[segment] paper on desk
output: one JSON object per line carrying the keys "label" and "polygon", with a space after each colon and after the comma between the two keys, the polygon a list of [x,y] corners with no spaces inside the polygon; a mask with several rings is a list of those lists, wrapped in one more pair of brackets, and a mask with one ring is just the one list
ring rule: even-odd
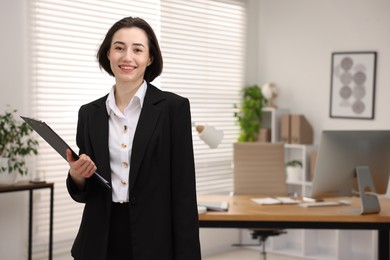
{"label": "paper on desk", "polygon": [[267,197],[265,198],[252,198],[251,200],[258,204],[265,205],[284,204],[297,204],[301,202],[301,201],[293,199],[289,197]]}
{"label": "paper on desk", "polygon": [[226,201],[215,201],[213,202],[198,202],[198,207],[200,206],[204,207],[208,210],[211,211],[228,211],[229,205],[230,204]]}

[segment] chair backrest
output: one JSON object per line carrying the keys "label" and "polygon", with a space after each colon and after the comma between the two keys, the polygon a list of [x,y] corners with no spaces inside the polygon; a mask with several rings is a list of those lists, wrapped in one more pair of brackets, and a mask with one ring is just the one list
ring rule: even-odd
{"label": "chair backrest", "polygon": [[285,173],[284,148],[284,144],[282,143],[241,142],[243,143],[234,143],[234,172],[233,176],[234,182],[234,194],[246,195],[255,194],[273,196],[287,196],[287,189]]}

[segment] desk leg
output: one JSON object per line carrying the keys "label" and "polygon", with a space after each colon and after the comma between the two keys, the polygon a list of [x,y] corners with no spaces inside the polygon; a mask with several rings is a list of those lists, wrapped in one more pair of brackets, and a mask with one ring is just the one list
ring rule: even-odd
{"label": "desk leg", "polygon": [[390,239],[390,230],[388,229],[383,229],[383,228],[378,230],[378,259],[390,259],[390,253],[389,249]]}
{"label": "desk leg", "polygon": [[33,198],[33,190],[29,190],[29,222],[28,239],[28,260],[31,260],[32,258],[32,226],[33,210],[33,206],[32,202]]}
{"label": "desk leg", "polygon": [[53,218],[54,194],[54,189],[53,185],[50,189],[50,219],[49,236],[49,260],[52,260],[53,241]]}

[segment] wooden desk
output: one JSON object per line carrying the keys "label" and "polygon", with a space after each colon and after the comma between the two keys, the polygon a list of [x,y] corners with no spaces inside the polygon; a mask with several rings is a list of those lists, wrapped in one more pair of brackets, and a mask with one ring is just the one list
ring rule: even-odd
{"label": "wooden desk", "polygon": [[[228,212],[209,212],[199,215],[199,219],[200,227],[227,228],[257,228],[255,227],[310,229],[344,229],[367,230],[378,230],[378,259],[390,259],[389,247],[390,243],[390,199],[380,198],[381,210],[380,214],[359,215],[353,214],[345,211],[345,209],[357,208],[361,205],[359,198],[354,198],[348,199],[352,202],[352,206],[336,206],[309,208],[305,208],[298,205],[259,205],[249,199],[256,197],[262,197],[257,195],[249,196],[244,196],[200,195],[198,201],[229,201],[229,208]],[[332,201],[337,200],[332,197]]]}
{"label": "wooden desk", "polygon": [[25,191],[29,191],[29,219],[28,242],[28,259],[31,260],[32,258],[32,232],[33,210],[33,190],[49,188],[50,190],[50,211],[49,234],[49,260],[53,259],[52,258],[52,252],[53,230],[53,206],[54,196],[53,198],[54,192],[54,183],[32,183],[28,182],[17,182],[16,184],[4,186],[0,185],[0,193],[10,192]]}

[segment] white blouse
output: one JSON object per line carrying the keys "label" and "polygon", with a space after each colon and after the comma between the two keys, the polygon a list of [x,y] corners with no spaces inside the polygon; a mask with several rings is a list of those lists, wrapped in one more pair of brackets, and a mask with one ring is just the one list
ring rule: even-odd
{"label": "white blouse", "polygon": [[147,86],[146,82],[144,81],[128,104],[123,114],[116,105],[114,92],[115,90],[115,84],[112,88],[106,101],[106,105],[109,118],[109,149],[112,186],[112,202],[128,202],[129,198],[129,186],[130,162],[135,131],[143,104]]}

